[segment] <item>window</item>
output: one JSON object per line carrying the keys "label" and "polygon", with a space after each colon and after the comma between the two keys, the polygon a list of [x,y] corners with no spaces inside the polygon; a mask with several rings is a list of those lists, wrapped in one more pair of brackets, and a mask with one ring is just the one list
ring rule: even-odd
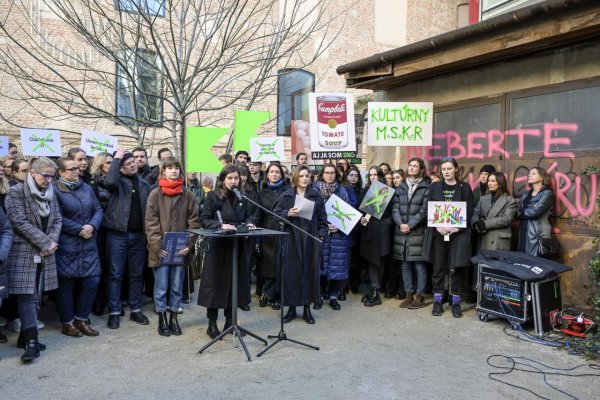
{"label": "window", "polygon": [[153,16],[158,16],[165,17],[165,4],[164,0],[117,0],[117,3],[119,10],[131,13],[136,13],[148,15]]}
{"label": "window", "polygon": [[278,87],[278,101],[277,134],[280,136],[291,136],[291,124],[293,120],[302,120],[309,121],[308,97],[308,93],[314,92],[315,86],[315,75],[304,70],[292,69],[279,70]]}
{"label": "window", "polygon": [[162,123],[163,106],[162,95],[163,77],[160,62],[156,54],[145,50],[138,50],[137,53],[129,51],[122,52],[123,59],[117,64],[116,79],[116,109],[118,118],[125,124],[145,124],[154,125]]}

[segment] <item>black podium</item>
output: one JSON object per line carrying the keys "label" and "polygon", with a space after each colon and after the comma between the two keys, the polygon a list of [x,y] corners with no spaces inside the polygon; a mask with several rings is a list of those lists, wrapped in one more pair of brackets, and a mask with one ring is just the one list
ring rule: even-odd
{"label": "black podium", "polygon": [[232,314],[232,325],[211,341],[200,349],[198,353],[200,354],[222,338],[232,330],[239,340],[249,362],[251,357],[244,341],[241,333],[245,333],[267,345],[267,341],[244,328],[238,325],[237,315],[238,303],[237,305],[238,295],[238,278],[239,262],[238,258],[239,238],[269,236],[278,236],[287,235],[289,233],[272,230],[259,228],[248,231],[248,232],[228,234],[225,235],[213,229],[193,229],[188,231],[200,236],[209,237],[217,239],[233,239],[233,262],[231,296]]}

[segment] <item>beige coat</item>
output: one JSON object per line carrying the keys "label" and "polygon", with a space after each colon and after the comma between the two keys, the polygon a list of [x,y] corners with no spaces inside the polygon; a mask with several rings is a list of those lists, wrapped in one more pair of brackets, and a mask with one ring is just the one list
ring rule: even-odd
{"label": "beige coat", "polygon": [[505,193],[499,197],[492,206],[492,194],[488,193],[480,198],[471,221],[471,226],[481,219],[485,222],[486,230],[481,237],[480,247],[479,250],[491,250],[510,251],[511,243],[511,223],[515,216],[517,208],[517,204],[511,196]]}
{"label": "beige coat", "polygon": [[[194,229],[199,227],[198,216],[197,212],[198,208],[196,201],[192,192],[186,189],[179,195],[175,196],[166,196],[158,186],[149,194],[147,204],[145,216],[145,226],[149,250],[148,263],[149,267],[157,267],[161,264],[159,256],[162,248],[164,234],[167,232],[184,232],[190,229]],[[189,247],[192,251],[195,241],[195,235],[190,235]]]}

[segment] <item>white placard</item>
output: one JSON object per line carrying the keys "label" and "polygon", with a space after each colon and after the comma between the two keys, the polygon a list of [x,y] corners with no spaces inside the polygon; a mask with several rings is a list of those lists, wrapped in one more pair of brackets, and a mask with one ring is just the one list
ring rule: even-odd
{"label": "white placard", "polygon": [[311,152],[313,153],[313,159],[336,158],[352,158],[348,155],[344,155],[343,152],[356,152],[356,136],[354,118],[354,102],[352,94],[342,93],[309,93],[310,139]]}
{"label": "white placard", "polygon": [[336,227],[347,235],[349,235],[353,228],[360,220],[362,214],[333,193],[325,204],[328,222]]}
{"label": "white placard", "polygon": [[359,206],[359,210],[371,215],[380,220],[393,197],[395,190],[381,182],[374,180],[371,184],[364,197],[363,200]]}
{"label": "white placard", "polygon": [[25,156],[43,156],[58,157],[62,156],[61,140],[60,135],[60,131],[56,130],[32,129],[27,129],[23,128],[21,131],[21,142],[23,154]]}
{"label": "white placard", "polygon": [[370,102],[368,105],[368,121],[367,144],[370,146],[432,146],[433,114],[433,103],[429,102]]}
{"label": "white placard", "polygon": [[427,226],[430,227],[457,228],[467,228],[467,206],[466,202],[455,202],[433,201],[428,201],[428,209]]}
{"label": "white placard", "polygon": [[118,138],[98,132],[87,130],[82,130],[81,147],[86,153],[89,156],[94,156],[102,152],[106,152],[112,155],[114,151],[118,150]]}
{"label": "white placard", "polygon": [[0,158],[9,154],[9,138],[6,136],[0,136]]}
{"label": "white placard", "polygon": [[262,137],[258,138],[250,138],[250,157],[253,162],[278,161],[284,161],[285,156],[284,143],[283,138],[279,137]]}

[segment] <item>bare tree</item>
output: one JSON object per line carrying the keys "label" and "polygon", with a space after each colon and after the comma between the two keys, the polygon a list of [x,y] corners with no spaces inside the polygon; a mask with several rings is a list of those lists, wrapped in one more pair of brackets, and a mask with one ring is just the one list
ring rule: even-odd
{"label": "bare tree", "polygon": [[[343,12],[329,9],[331,2],[327,0],[9,0],[1,0],[7,2],[0,11],[0,31],[6,39],[0,45],[0,71],[18,83],[18,90],[2,91],[3,96],[30,106],[42,117],[51,121],[78,118],[92,124],[105,119],[122,125],[139,144],[144,144],[160,128],[169,129],[177,152],[184,158],[185,128],[189,124],[208,126],[218,123],[216,113],[232,106],[245,110],[275,92],[278,71],[287,68],[304,68],[313,62],[333,41],[341,29]],[[0,118],[19,126],[24,123],[15,123],[15,114],[0,110]]]}

